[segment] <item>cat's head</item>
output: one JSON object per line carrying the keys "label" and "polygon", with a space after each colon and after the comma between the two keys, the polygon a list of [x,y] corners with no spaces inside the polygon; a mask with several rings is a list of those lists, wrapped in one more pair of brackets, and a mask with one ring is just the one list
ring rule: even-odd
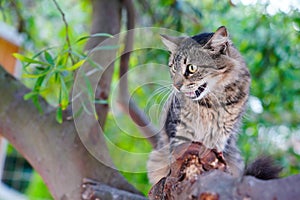
{"label": "cat's head", "polygon": [[233,46],[231,42],[226,28],[222,26],[214,33],[204,33],[191,37],[174,37],[162,35],[162,41],[171,53],[169,64],[171,76],[173,80],[173,85],[175,89],[183,93],[192,100],[199,100],[211,91],[216,90],[218,85],[222,84],[226,85],[232,77],[236,76],[236,69],[237,65],[242,65],[238,63],[243,61],[241,56]]}

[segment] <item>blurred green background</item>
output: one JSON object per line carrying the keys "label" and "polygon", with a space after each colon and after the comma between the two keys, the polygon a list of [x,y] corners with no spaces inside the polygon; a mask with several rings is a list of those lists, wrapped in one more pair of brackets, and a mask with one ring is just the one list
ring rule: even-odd
{"label": "blurred green background", "polygon": [[[147,27],[151,26],[172,29],[189,35],[193,35],[203,32],[212,32],[222,25],[226,26],[235,45],[244,57],[252,75],[251,93],[239,140],[239,145],[247,163],[262,153],[272,154],[283,168],[282,176],[287,176],[299,173],[300,167],[300,64],[299,60],[300,50],[300,4],[297,0],[284,2],[274,1],[237,0],[233,1],[205,0],[200,1],[184,0],[142,0],[134,2],[136,13],[136,27]],[[30,57],[44,49],[51,47],[59,47],[65,45],[65,28],[60,15],[52,1],[44,1],[19,0],[13,1],[5,0],[0,2],[0,21],[15,27],[20,31],[24,39],[23,54]],[[105,134],[109,142],[126,151],[146,154],[151,151],[151,146],[145,139],[141,139],[139,132],[129,117],[121,113],[109,114],[105,128]],[[77,39],[88,34],[91,23],[90,15],[92,10],[90,2],[85,0],[79,1],[70,0],[66,1],[57,1],[65,13],[69,26],[69,32],[74,51],[78,52],[77,58],[84,55],[83,49],[85,42],[75,43]],[[165,100],[167,90],[160,90],[156,85],[146,85],[134,91],[133,96],[141,108],[146,108],[146,104],[161,103]],[[131,69],[141,64],[154,63],[167,64],[168,53],[160,50],[144,50],[135,52],[131,56],[130,65]],[[46,191],[40,177],[34,173],[25,192],[30,199],[50,199],[50,195],[45,195]],[[125,166],[130,169],[139,166],[140,170],[145,170],[146,159],[137,160],[127,159],[113,149],[112,145],[108,145],[111,150],[111,155],[117,167]],[[124,171],[124,176],[134,185],[146,194],[150,187],[148,183],[146,173],[132,173]],[[52,105],[57,106],[58,89],[62,86],[52,81],[44,89],[42,94]],[[128,77],[133,83],[136,78],[154,79],[160,72],[151,70],[139,77]],[[34,87],[37,78],[23,78],[24,83],[29,87]],[[112,88],[116,85],[118,80],[117,62]],[[116,123],[126,124],[126,133],[122,131]],[[51,55],[59,53],[56,48],[48,50]],[[164,77],[170,83],[169,75],[165,72]],[[68,82],[72,82],[69,76],[64,76]],[[156,96],[149,100],[154,91]],[[20,26],[19,19],[23,19],[21,28]],[[152,112],[146,109],[147,114]]]}

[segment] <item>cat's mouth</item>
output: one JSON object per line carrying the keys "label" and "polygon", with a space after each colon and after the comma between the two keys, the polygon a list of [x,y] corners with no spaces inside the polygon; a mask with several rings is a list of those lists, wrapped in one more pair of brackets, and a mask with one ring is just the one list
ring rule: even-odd
{"label": "cat's mouth", "polygon": [[205,90],[207,86],[207,83],[203,83],[205,84],[200,85],[197,90],[190,92],[184,92],[185,95],[190,98],[194,100],[198,100],[201,95]]}

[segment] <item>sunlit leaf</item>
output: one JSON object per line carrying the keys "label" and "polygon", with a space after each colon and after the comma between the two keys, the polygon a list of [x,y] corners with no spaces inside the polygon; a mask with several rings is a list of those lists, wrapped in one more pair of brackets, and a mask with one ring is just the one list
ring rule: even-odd
{"label": "sunlit leaf", "polygon": [[57,58],[56,61],[56,66],[62,66],[66,65],[68,59],[68,55],[66,51],[65,53],[60,53]]}
{"label": "sunlit leaf", "polygon": [[60,103],[62,110],[64,110],[68,107],[69,101],[69,93],[67,87],[63,78],[64,77],[59,74],[58,76],[60,77],[61,88],[60,93]]}
{"label": "sunlit leaf", "polygon": [[85,61],[86,60],[80,60],[80,61],[76,63],[72,66],[71,67],[67,67],[66,70],[71,71],[73,71],[80,67]]}
{"label": "sunlit leaf", "polygon": [[13,56],[23,62],[34,64],[39,64],[47,66],[51,65],[48,63],[43,62],[36,60],[26,57],[23,55],[18,53],[14,53]]}
{"label": "sunlit leaf", "polygon": [[48,68],[46,69],[40,73],[27,73],[23,74],[23,78],[38,78],[44,76],[48,74],[50,69]]}

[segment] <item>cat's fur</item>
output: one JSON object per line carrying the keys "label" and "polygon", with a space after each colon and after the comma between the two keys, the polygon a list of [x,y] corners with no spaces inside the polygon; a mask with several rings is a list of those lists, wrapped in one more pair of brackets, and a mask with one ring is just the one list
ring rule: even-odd
{"label": "cat's fur", "polygon": [[250,82],[251,82],[250,74],[242,57],[238,51],[233,45],[229,37],[225,27],[221,27],[214,33],[204,33],[191,37],[178,37],[162,36],[162,41],[171,53],[169,61],[170,71],[175,92],[169,99],[167,106],[167,111],[163,130],[160,133],[160,139],[157,148],[151,152],[149,160],[147,165],[148,169],[148,175],[151,183],[155,183],[168,174],[169,170],[170,158],[170,154],[175,146],[184,142],[197,141],[202,142],[206,147],[216,149],[224,154],[225,159],[228,165],[228,171],[235,176],[243,175],[244,163],[236,144],[236,137],[239,131],[239,127],[249,93]]}

